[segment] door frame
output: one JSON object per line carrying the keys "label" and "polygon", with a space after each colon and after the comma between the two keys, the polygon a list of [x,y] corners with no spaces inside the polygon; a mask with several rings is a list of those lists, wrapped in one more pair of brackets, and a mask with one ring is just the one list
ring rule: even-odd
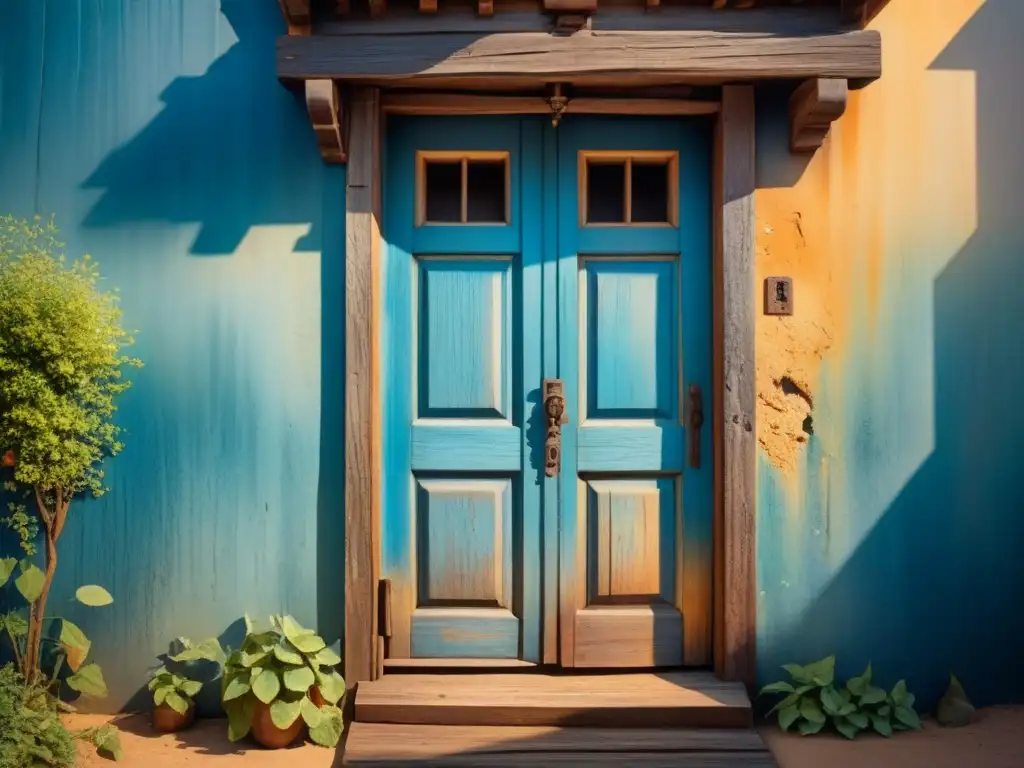
{"label": "door frame", "polygon": [[[755,305],[754,266],[755,113],[753,85],[725,85],[717,102],[643,99],[588,99],[590,113],[664,115],[715,114],[712,186],[713,417],[712,421],[714,496],[713,666],[718,677],[754,685],[756,634],[756,430]],[[383,310],[380,259],[382,247],[382,153],[387,113],[416,114],[415,108],[388,100],[377,86],[353,87],[348,101],[348,161],[346,202],[345,643],[345,673],[350,685],[382,676],[390,621],[387,583],[380,581],[382,433],[379,341]],[[543,100],[471,96],[425,103],[418,108],[434,114],[536,114]]]}

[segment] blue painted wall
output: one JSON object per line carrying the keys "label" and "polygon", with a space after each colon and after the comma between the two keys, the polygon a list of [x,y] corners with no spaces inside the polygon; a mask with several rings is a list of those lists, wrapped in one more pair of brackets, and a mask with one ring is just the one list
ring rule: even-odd
{"label": "blue painted wall", "polygon": [[[109,285],[121,288],[126,325],[139,329],[136,353],[146,362],[120,406],[128,448],[108,466],[110,493],[101,500],[74,504],[62,544],[54,603],[86,629],[113,693],[101,708],[121,707],[145,681],[145,671],[175,636],[220,634],[247,611],[258,616],[285,610],[337,641],[343,623],[343,491],[344,169],[323,166],[302,103],[276,82],[273,41],[284,29],[274,0],[154,0],[117,2],[44,0],[0,6],[0,210],[21,215],[54,213],[72,253],[96,256]],[[114,606],[93,612],[63,605],[77,584],[103,583],[115,597]]]}
{"label": "blue painted wall", "polygon": [[[220,633],[243,612],[289,611],[335,640],[342,625],[343,244],[344,170],[321,165],[302,105],[275,81],[272,39],[284,29],[274,0],[121,0],[0,4],[0,211],[55,213],[74,253],[91,252],[123,295],[126,322],[140,330],[137,352],[147,362],[121,406],[129,447],[109,468],[110,495],[76,507],[63,543],[57,586],[58,605],[82,582],[102,582],[117,599],[104,613],[69,610],[92,637],[114,692],[104,708],[125,704],[173,636]],[[825,147],[808,162],[787,153],[785,111],[767,90],[759,100],[758,272],[795,276],[797,316],[759,319],[759,668],[762,681],[776,677],[781,663],[839,653],[841,673],[858,672],[869,659],[885,683],[905,675],[927,705],[954,670],[980,703],[1022,699],[1024,688],[1024,494],[1015,469],[1024,423],[1016,388],[1024,373],[1019,286],[1024,284],[1019,198],[1024,181],[1016,81],[1024,60],[1013,30],[1024,24],[1024,9],[1014,0],[949,0],[940,19],[926,0],[893,0],[875,23],[885,38],[884,78],[856,95]],[[782,403],[795,422],[773,420],[771,403]],[[775,442],[771,427],[795,445]]]}

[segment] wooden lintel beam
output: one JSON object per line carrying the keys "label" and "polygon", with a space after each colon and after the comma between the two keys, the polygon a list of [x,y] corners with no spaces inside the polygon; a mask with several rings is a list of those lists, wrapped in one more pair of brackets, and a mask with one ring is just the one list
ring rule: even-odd
{"label": "wooden lintel beam", "polygon": [[855,25],[862,27],[866,24],[868,13],[868,0],[840,0],[840,13],[842,23]]}
{"label": "wooden lintel beam", "polygon": [[601,33],[557,36],[544,32],[517,32],[486,34],[459,32],[430,34],[324,35],[279,38],[277,46],[278,76],[283,79],[329,78],[346,80],[461,78],[533,78],[540,81],[585,79],[589,76],[671,77],[709,83],[774,79],[845,78],[867,83],[881,76],[881,38],[875,30],[838,30],[814,34],[767,33],[763,30],[717,32],[693,29],[648,31],[604,29]]}
{"label": "wooden lintel beam", "polygon": [[310,0],[278,0],[283,15],[288,26],[289,35],[304,35],[309,34],[311,21],[310,8]]}
{"label": "wooden lintel beam", "polygon": [[[387,114],[422,115],[465,115],[550,114],[551,108],[547,100],[539,96],[499,96],[460,94],[412,94],[393,92],[381,96],[382,110]],[[645,115],[676,116],[712,115],[718,112],[719,102],[681,99],[629,98],[601,98],[582,97],[569,99],[565,114]]]}
{"label": "wooden lintel beam", "polygon": [[343,105],[337,86],[334,81],[327,79],[305,80],[305,94],[307,109],[323,161],[330,164],[347,163],[347,149],[345,145],[343,129]]}
{"label": "wooden lintel beam", "polygon": [[544,10],[551,13],[566,14],[584,14],[588,15],[597,12],[598,0],[544,0]]}
{"label": "wooden lintel beam", "polygon": [[846,107],[848,91],[847,80],[839,78],[813,78],[802,83],[791,96],[789,109],[790,123],[790,147],[792,152],[812,152],[821,146],[830,129],[833,122],[843,115]]}

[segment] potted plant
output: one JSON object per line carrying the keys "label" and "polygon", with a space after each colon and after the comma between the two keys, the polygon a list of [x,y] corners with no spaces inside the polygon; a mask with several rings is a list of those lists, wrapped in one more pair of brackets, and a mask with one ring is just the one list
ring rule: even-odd
{"label": "potted plant", "polygon": [[162,666],[154,675],[148,686],[153,695],[153,703],[152,720],[154,729],[162,733],[170,733],[179,731],[191,725],[194,720],[195,708],[193,698],[202,689],[202,683],[170,672]]}
{"label": "potted plant", "polygon": [[343,727],[342,713],[339,704],[345,695],[345,681],[336,669],[341,660],[314,631],[300,626],[291,616],[272,616],[269,630],[256,631],[247,617],[245,638],[241,647],[228,655],[222,678],[222,701],[228,717],[229,738],[233,743],[251,733],[257,742],[266,748],[283,748],[294,742],[307,727],[312,742],[330,748],[337,746]]}

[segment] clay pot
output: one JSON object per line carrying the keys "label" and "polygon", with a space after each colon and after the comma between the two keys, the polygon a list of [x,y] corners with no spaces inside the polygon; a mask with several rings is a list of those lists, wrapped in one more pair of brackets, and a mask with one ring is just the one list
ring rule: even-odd
{"label": "clay pot", "polygon": [[9,450],[4,453],[0,459],[0,466],[7,468],[13,467],[15,464],[15,458],[13,450]]}
{"label": "clay pot", "polygon": [[300,715],[292,725],[285,729],[278,728],[273,722],[268,705],[256,700],[254,704],[254,708],[251,726],[251,732],[255,740],[264,747],[270,749],[278,749],[286,747],[293,743],[302,734],[305,724],[303,719]]}
{"label": "clay pot", "polygon": [[184,716],[165,704],[154,706],[152,713],[152,722],[154,730],[161,733],[173,733],[188,727],[193,723],[195,715],[195,705],[191,704]]}

